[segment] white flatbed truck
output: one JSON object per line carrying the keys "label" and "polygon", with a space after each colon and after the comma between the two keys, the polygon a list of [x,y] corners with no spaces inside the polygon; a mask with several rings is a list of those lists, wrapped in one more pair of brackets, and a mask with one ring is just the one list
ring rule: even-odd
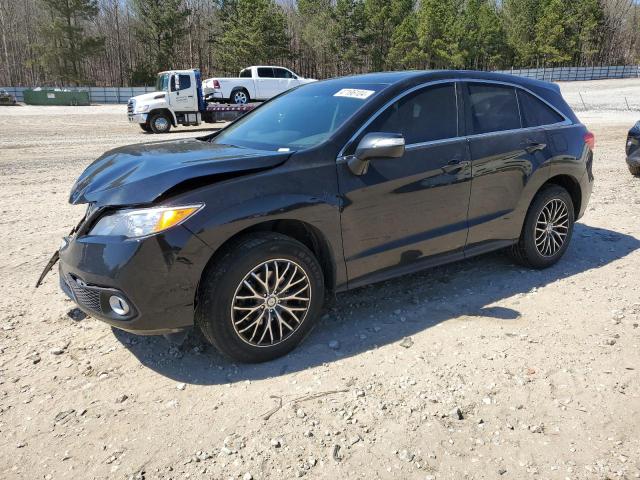
{"label": "white flatbed truck", "polygon": [[216,103],[208,103],[205,99],[200,72],[196,69],[188,70],[171,70],[158,73],[155,91],[133,97],[127,103],[127,113],[129,122],[139,124],[144,132],[157,133],[168,133],[171,128],[180,125],[191,126],[235,119],[256,107],[255,103],[228,105]]}

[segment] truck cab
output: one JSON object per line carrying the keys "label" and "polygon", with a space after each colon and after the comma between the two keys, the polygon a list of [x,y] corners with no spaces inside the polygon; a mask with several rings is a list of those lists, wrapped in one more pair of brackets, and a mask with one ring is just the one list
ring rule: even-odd
{"label": "truck cab", "polygon": [[176,70],[165,71],[158,74],[154,92],[132,97],[129,101],[127,107],[128,118],[130,123],[138,123],[144,131],[156,133],[167,133],[172,126],[183,125],[199,125],[202,121],[202,115],[206,108],[202,88],[200,72],[196,69]]}

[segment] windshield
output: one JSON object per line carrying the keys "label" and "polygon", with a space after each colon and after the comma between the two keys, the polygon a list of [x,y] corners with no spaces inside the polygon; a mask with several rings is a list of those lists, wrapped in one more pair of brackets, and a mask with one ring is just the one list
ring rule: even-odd
{"label": "windshield", "polygon": [[349,85],[344,82],[329,81],[308,84],[287,93],[267,103],[234,123],[212,139],[214,143],[277,151],[289,151],[312,147],[319,144],[325,140],[359,109],[387,85],[381,84],[357,84]]}
{"label": "windshield", "polygon": [[167,73],[163,74],[159,74],[157,78],[156,87],[155,87],[157,91],[169,91],[168,84],[169,86],[169,79],[170,75]]}

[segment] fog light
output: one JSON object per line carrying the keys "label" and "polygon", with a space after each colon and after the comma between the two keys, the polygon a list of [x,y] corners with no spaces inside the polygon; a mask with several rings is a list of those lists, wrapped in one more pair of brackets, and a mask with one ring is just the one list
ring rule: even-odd
{"label": "fog light", "polygon": [[109,304],[113,312],[120,316],[124,316],[128,314],[130,310],[128,303],[122,298],[118,296],[114,295],[109,298]]}

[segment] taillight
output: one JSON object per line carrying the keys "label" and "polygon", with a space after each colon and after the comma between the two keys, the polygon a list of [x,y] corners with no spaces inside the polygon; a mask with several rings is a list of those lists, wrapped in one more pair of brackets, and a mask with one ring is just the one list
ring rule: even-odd
{"label": "taillight", "polygon": [[213,82],[213,88],[216,89],[220,89],[220,85],[219,81],[214,79]]}
{"label": "taillight", "polygon": [[587,146],[592,150],[594,150],[595,146],[595,137],[593,133],[591,132],[587,132],[584,136],[584,141]]}

